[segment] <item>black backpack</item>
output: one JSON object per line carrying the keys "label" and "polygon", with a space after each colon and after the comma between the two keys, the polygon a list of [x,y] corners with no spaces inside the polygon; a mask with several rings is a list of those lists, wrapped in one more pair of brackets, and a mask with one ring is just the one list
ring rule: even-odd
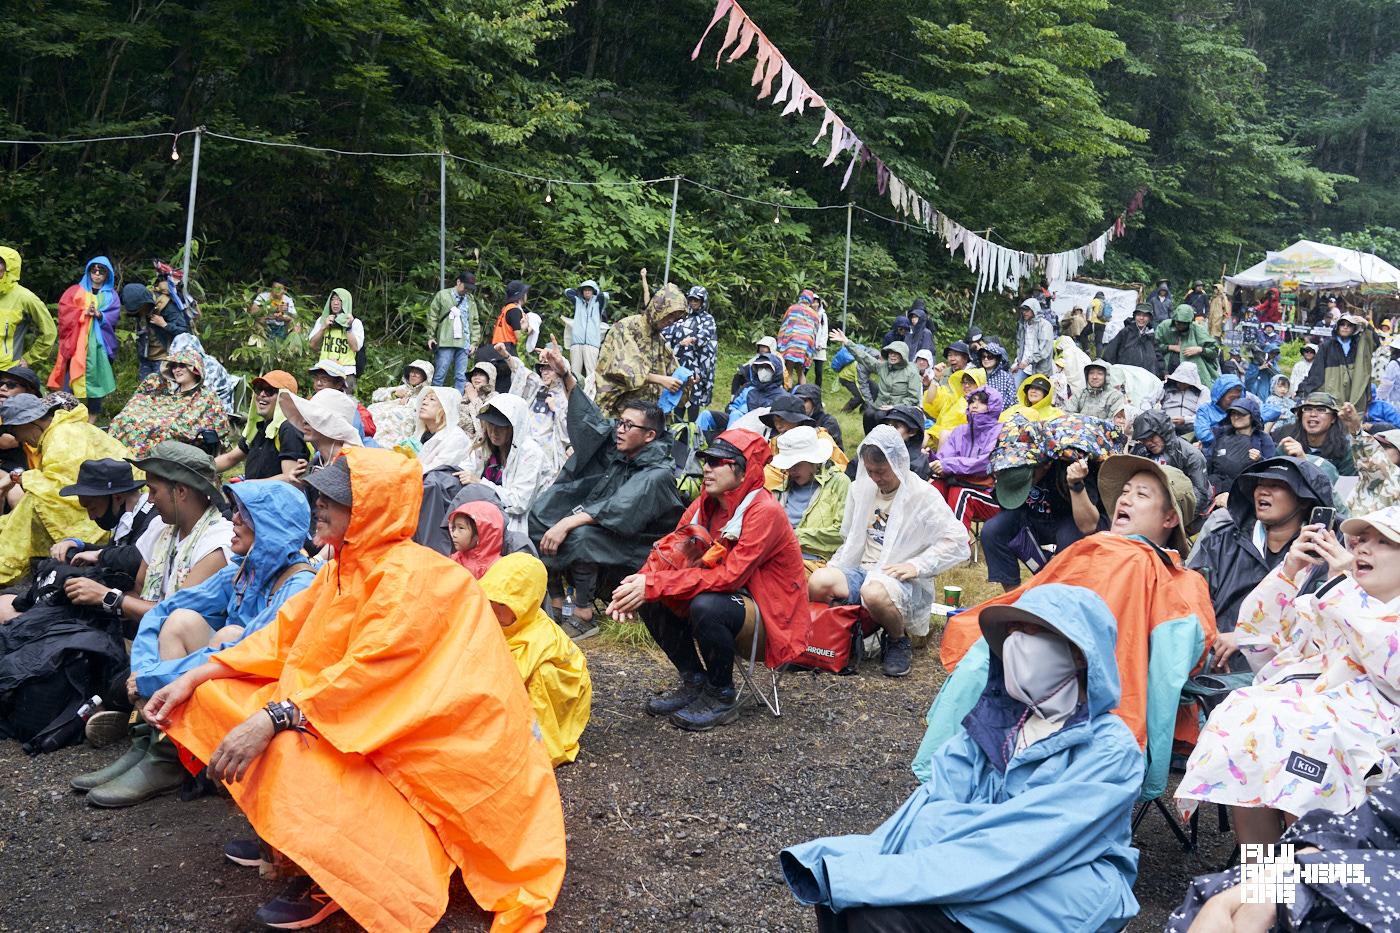
{"label": "black backpack", "polygon": [[94,577],[111,586],[130,581],[110,582],[101,570],[75,567],[48,560],[41,562],[29,591],[15,601],[22,613],[0,629],[0,736],[19,740],[28,755],[51,751],[82,742],[84,725],[76,710],[94,695],[110,695],[128,667],[121,620],[97,609],[70,605],[64,593],[64,582],[74,576]]}

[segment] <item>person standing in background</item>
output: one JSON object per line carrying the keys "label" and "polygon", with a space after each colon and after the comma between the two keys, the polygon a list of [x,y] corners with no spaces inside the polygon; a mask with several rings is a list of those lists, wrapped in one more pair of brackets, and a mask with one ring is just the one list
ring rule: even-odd
{"label": "person standing in background", "polygon": [[435,294],[429,306],[428,327],[429,332],[428,349],[435,353],[433,385],[445,386],[450,372],[453,386],[459,393],[464,391],[472,351],[480,342],[481,330],[474,299],[476,280],[472,273],[463,271],[457,277],[454,285]]}
{"label": "person standing in background", "polygon": [[343,288],[334,288],[328,298],[322,312],[309,336],[309,343],[312,349],[319,350],[320,359],[331,360],[346,368],[350,374],[357,375],[364,358],[364,331],[362,322],[353,316],[353,300],[349,291]]}
{"label": "person standing in background", "polygon": [[65,389],[84,402],[91,420],[95,422],[102,409],[103,398],[115,390],[116,382],[111,363],[118,350],[116,326],[121,313],[113,266],[106,256],[98,256],[89,262],[81,281],[67,289],[60,298],[58,328],[59,348],[58,357],[48,381],[49,389]]}
{"label": "person standing in background", "polygon": [[573,311],[570,345],[570,355],[571,369],[580,380],[586,380],[596,371],[599,349],[602,344],[604,326],[607,322],[607,305],[610,297],[608,293],[601,290],[597,282],[591,279],[583,282],[576,288],[565,289],[565,298],[572,303]]}
{"label": "person standing in background", "polygon": [[[57,339],[57,331],[54,320],[46,306],[32,291],[20,284],[21,270],[21,255],[9,246],[0,246],[0,370],[6,370],[18,365],[38,366],[45,361],[53,350]],[[30,337],[30,346],[25,348],[25,337]]]}

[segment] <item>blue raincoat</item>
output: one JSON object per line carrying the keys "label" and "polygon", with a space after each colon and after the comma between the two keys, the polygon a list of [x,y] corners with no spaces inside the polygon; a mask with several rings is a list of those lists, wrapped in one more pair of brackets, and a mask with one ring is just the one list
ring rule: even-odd
{"label": "blue raincoat", "polygon": [[1001,657],[992,655],[986,689],[959,731],[934,753],[931,777],[873,834],[829,837],[786,849],[779,855],[785,877],[799,902],[841,910],[863,906],[939,905],[951,918],[977,931],[1089,931],[1119,929],[1139,911],[1132,889],[1137,869],[1137,852],[1131,846],[1130,814],[1143,780],[1144,758],[1130,729],[1111,711],[1119,703],[1115,620],[1100,597],[1083,587],[1049,584],[1028,590],[1015,605],[1043,618],[1054,619],[1060,632],[1083,651],[1087,664],[1086,699],[1059,731],[1004,759],[1026,707],[1006,692]]}
{"label": "blue raincoat", "polygon": [[309,586],[316,574],[308,568],[294,573],[274,592],[272,586],[288,566],[305,559],[300,552],[310,523],[310,510],[303,492],[281,480],[261,480],[239,483],[228,490],[251,517],[255,541],[247,557],[233,557],[232,562],[202,583],[178,592],[156,604],[143,616],[131,650],[131,664],[141,696],[150,696],[182,674],[205,663],[216,651],[206,646],[183,658],[161,660],[158,647],[159,632],[170,613],[181,608],[198,612],[215,631],[227,625],[243,625],[242,640],[271,622],[284,602]]}
{"label": "blue raincoat", "polygon": [[1226,420],[1228,416],[1225,408],[1220,405],[1221,398],[1234,387],[1247,391],[1245,384],[1240,377],[1232,374],[1223,374],[1216,379],[1210,389],[1211,400],[1209,404],[1199,406],[1196,413],[1194,426],[1196,439],[1204,446],[1208,446],[1213,440],[1215,426]]}

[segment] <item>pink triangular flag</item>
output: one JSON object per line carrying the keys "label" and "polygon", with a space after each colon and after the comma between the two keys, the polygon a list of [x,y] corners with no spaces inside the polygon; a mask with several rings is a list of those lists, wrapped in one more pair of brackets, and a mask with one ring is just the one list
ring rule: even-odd
{"label": "pink triangular flag", "polygon": [[734,0],[718,0],[717,5],[709,25],[706,29],[697,43],[691,55],[692,60],[695,60],[698,56],[700,49],[709,33],[718,22],[723,15],[734,5]]}
{"label": "pink triangular flag", "polygon": [[747,20],[741,8],[737,4],[732,7],[726,32],[724,39],[716,54],[716,69],[720,66],[721,58],[726,50],[735,40],[741,27]]}

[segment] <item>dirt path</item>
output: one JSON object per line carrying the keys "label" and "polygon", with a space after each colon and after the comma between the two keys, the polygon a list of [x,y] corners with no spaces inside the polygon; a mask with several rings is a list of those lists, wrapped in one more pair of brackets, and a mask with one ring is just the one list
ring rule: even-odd
{"label": "dirt path", "polygon": [[[855,677],[787,675],[782,682],[783,717],[776,720],[760,707],[750,706],[739,723],[710,734],[690,735],[641,714],[644,699],[670,682],[669,669],[658,656],[617,646],[590,644],[587,649],[594,682],[593,714],[579,762],[558,772],[569,834],[570,871],[549,928],[557,931],[810,930],[810,915],[793,901],[779,875],[776,854],[782,847],[820,835],[867,831],[886,818],[916,785],[908,766],[921,737],[927,704],[942,676],[933,655],[917,654],[914,674],[898,682],[883,678],[872,661]],[[276,890],[254,872],[223,860],[220,849],[225,840],[249,834],[246,823],[226,800],[209,798],[183,804],[170,797],[124,811],[91,810],[67,785],[68,776],[106,764],[116,753],[80,747],[29,760],[13,742],[0,742],[0,930],[245,930],[255,909]],[[1160,930],[1191,875],[1222,865],[1229,851],[1212,818],[1203,820],[1204,852],[1183,855],[1158,815],[1151,814],[1137,840],[1143,852],[1136,892],[1144,910],[1130,930]],[[485,931],[486,923],[458,882],[440,930]],[[331,932],[356,929],[342,914],[320,927]]]}

